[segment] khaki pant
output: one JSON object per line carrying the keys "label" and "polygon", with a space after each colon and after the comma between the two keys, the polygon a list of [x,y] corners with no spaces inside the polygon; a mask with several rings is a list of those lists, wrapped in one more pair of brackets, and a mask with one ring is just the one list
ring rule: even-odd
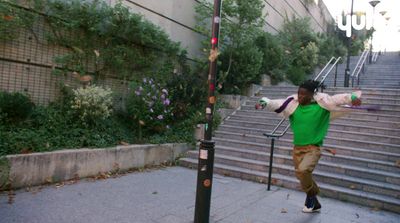
{"label": "khaki pant", "polygon": [[300,181],[301,186],[303,191],[306,192],[308,196],[313,196],[319,194],[319,187],[315,182],[312,177],[312,173],[319,160],[321,155],[320,148],[314,145],[309,145],[305,146],[294,146],[293,154],[293,158],[296,176]]}

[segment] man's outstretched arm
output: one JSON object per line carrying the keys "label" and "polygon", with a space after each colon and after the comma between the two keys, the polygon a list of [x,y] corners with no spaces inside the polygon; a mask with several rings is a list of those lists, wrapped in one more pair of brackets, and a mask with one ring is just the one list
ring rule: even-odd
{"label": "man's outstretched arm", "polygon": [[350,93],[338,94],[331,96],[326,94],[320,93],[316,96],[316,100],[321,104],[329,108],[337,106],[346,105],[358,106],[362,104],[361,97],[361,91],[357,91]]}
{"label": "man's outstretched arm", "polygon": [[291,96],[287,97],[289,98],[283,99],[270,99],[266,97],[263,97],[256,103],[255,108],[258,109],[262,109],[266,108],[267,110],[275,112],[278,114],[285,116],[289,115],[285,113],[287,113],[287,109],[286,109],[289,105],[289,107],[293,107],[291,102],[294,101],[295,97],[295,95]]}

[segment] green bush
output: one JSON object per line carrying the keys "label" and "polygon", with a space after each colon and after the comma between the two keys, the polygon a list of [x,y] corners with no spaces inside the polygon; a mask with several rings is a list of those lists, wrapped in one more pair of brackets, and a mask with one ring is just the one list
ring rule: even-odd
{"label": "green bush", "polygon": [[329,61],[331,57],[336,57],[336,58],[345,56],[347,52],[346,46],[344,44],[335,34],[328,33],[326,34],[320,34],[318,35],[318,39],[319,57],[319,65],[324,65]]}
{"label": "green bush", "polygon": [[299,85],[306,79],[307,75],[305,71],[304,71],[302,67],[292,66],[286,71],[287,73],[287,78],[295,85]]}
{"label": "green bush", "polygon": [[222,70],[226,70],[230,74],[227,74],[225,80],[222,82],[225,82],[222,89],[223,92],[229,94],[239,94],[244,93],[244,90],[252,83],[259,83],[261,79],[260,69],[262,65],[262,59],[263,53],[255,46],[254,42],[248,42],[242,44],[236,48],[232,48],[224,53],[221,57],[222,67],[221,65]]}
{"label": "green bush", "polygon": [[95,125],[89,126],[84,125],[80,120],[75,118],[71,113],[67,113],[58,107],[52,106],[47,107],[36,107],[32,112],[31,116],[21,125],[16,126],[8,125],[0,125],[0,156],[4,155],[13,154],[36,152],[52,151],[60,149],[79,148],[101,148],[118,145],[122,141],[134,144],[135,140],[133,133],[134,129],[130,128],[129,123],[125,118],[115,115],[107,119],[99,121]]}
{"label": "green bush", "polygon": [[143,138],[142,137],[142,132],[146,133],[151,132],[161,132],[166,130],[168,124],[170,124],[172,116],[172,108],[168,90],[160,85],[160,84],[151,78],[150,79],[144,78],[141,83],[136,82],[132,82],[130,87],[131,91],[127,101],[127,109],[129,116],[131,116],[139,130],[139,139]]}
{"label": "green bush", "polygon": [[308,74],[312,74],[316,65],[318,64],[318,57],[319,49],[315,42],[310,42],[304,47],[300,47],[300,49],[295,53],[297,54],[293,61],[293,65],[300,68],[304,69],[307,75]]}
{"label": "green bush", "polygon": [[111,115],[112,110],[111,105],[112,107],[112,91],[109,89],[105,89],[101,87],[93,85],[88,85],[90,86],[80,88],[73,90],[74,97],[71,103],[71,107],[72,111],[76,114],[83,123],[89,125],[98,122],[100,118],[103,120],[107,118]]}
{"label": "green bush", "polygon": [[294,17],[290,20],[286,19],[282,29],[279,33],[279,37],[282,43],[283,47],[285,51],[285,72],[287,72],[287,78],[294,84],[300,83],[306,79],[308,75],[312,74],[316,65],[318,64],[318,57],[319,49],[317,45],[318,39],[317,35],[312,30],[310,25],[309,18],[298,18]]}
{"label": "green bush", "polygon": [[283,72],[284,64],[283,49],[282,45],[277,37],[269,33],[265,32],[257,38],[255,43],[260,50],[263,54],[263,59],[261,69],[260,68],[261,73],[269,75],[271,78],[272,83],[276,84],[283,80],[284,80],[284,70]]}
{"label": "green bush", "polygon": [[190,110],[196,109],[198,108],[203,109],[204,105],[204,102],[207,98],[208,89],[206,77],[200,75],[185,73],[181,74],[174,74],[170,75],[170,79],[167,83],[167,88],[169,91],[169,96],[171,100],[172,110],[174,117],[174,122],[184,120],[190,116]]}
{"label": "green bush", "polygon": [[[194,135],[194,130],[197,124],[205,122],[204,115],[203,113],[196,109],[191,108],[191,109],[187,111],[186,118],[180,122],[175,123],[170,126],[165,132],[148,136],[147,141],[151,143],[158,144],[167,142],[188,143],[195,144]],[[213,130],[216,130],[217,126],[221,123],[222,119],[218,112],[215,112],[213,118]],[[215,111],[216,111],[223,105],[218,102],[215,107]]]}
{"label": "green bush", "polygon": [[25,120],[30,114],[32,110],[34,105],[31,101],[29,97],[21,93],[17,92],[12,93],[4,92],[0,92],[0,120],[2,119],[3,121],[12,123],[16,123]]}

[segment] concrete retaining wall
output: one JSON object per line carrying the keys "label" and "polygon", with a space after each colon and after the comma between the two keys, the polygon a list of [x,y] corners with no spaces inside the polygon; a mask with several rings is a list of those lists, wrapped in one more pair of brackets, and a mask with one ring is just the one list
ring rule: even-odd
{"label": "concrete retaining wall", "polygon": [[51,182],[58,182],[72,179],[77,177],[81,178],[98,175],[99,173],[103,173],[120,170],[121,171],[145,166],[146,165],[158,165],[164,162],[175,160],[181,153],[188,151],[190,147],[186,144],[165,144],[161,145],[140,145],[118,146],[113,148],[101,149],[90,149],[64,150],[53,152],[38,153],[22,155],[10,155],[0,159],[0,190],[10,188],[5,188],[8,182],[12,188],[18,188],[43,184],[51,180]]}

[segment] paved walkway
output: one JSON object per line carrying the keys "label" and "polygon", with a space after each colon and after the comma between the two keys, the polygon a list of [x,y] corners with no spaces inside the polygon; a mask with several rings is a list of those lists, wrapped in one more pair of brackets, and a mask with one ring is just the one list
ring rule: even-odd
{"label": "paved walkway", "polygon": [[[197,171],[176,167],[163,169],[129,174],[118,178],[112,178],[90,182],[86,180],[82,180],[75,184],[56,188],[55,185],[42,188],[40,192],[27,192],[23,190],[17,191],[13,203],[8,205],[8,196],[4,193],[0,195],[0,223],[119,223],[186,223],[193,222]],[[382,211],[373,210],[369,208],[325,198],[320,199],[323,206],[321,213],[305,214],[301,212],[302,205],[304,201],[304,194],[300,192],[274,187],[268,192],[265,185],[222,176],[214,175],[214,180],[212,197],[211,218],[210,222],[227,223],[336,223],[363,222],[380,223],[399,222],[400,215]]]}

